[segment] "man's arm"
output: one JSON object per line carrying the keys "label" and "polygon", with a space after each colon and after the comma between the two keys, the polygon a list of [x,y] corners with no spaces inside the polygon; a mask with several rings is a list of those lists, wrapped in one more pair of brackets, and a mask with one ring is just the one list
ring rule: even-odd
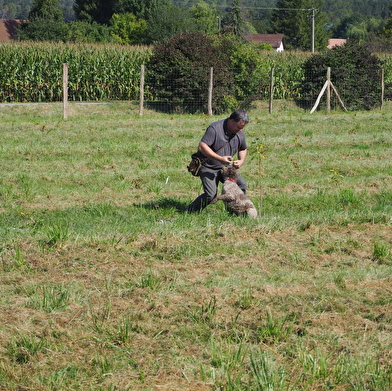
{"label": "man's arm", "polygon": [[238,160],[235,160],[233,163],[234,167],[238,169],[244,164],[247,154],[247,149],[245,149],[238,152]]}
{"label": "man's arm", "polygon": [[198,147],[198,151],[202,153],[205,156],[212,159],[216,160],[225,165],[233,163],[232,162],[232,157],[230,156],[221,156],[219,155],[215,152],[205,143],[201,141]]}

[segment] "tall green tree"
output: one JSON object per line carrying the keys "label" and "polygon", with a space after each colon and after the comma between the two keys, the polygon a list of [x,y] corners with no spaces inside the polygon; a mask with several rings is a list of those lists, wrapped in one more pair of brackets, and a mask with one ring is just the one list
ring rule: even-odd
{"label": "tall green tree", "polygon": [[124,13],[131,13],[135,15],[139,19],[143,19],[147,20],[150,15],[155,8],[160,4],[160,0],[116,0],[114,7],[114,12],[119,14]]}
{"label": "tall green tree", "polygon": [[111,18],[114,13],[115,0],[76,0],[74,5],[74,9],[77,20],[91,22],[96,22],[102,24],[108,24]]}
{"label": "tall green tree", "polygon": [[347,38],[355,40],[360,43],[364,43],[370,33],[376,34],[381,31],[384,23],[381,19],[371,18],[364,20],[357,24],[348,25],[347,30]]}
{"label": "tall green tree", "polygon": [[111,19],[110,23],[111,27],[111,33],[117,42],[123,44],[140,44],[144,43],[147,27],[147,22],[143,19],[138,19],[134,14],[130,13],[124,13],[120,14],[114,14]]}
{"label": "tall green tree", "polygon": [[29,14],[29,21],[21,25],[19,31],[18,38],[22,40],[45,41],[66,41],[67,37],[67,27],[64,21],[62,11],[60,8],[60,0],[34,0],[32,8]]}
{"label": "tall green tree", "polygon": [[204,0],[199,0],[196,6],[191,6],[191,14],[195,19],[197,27],[197,31],[201,33],[214,34],[218,32],[219,25],[217,18],[217,12],[216,8],[208,5]]}
{"label": "tall green tree", "polygon": [[77,19],[91,22],[94,21],[103,24],[108,24],[114,13],[115,14],[133,13],[138,19],[147,19],[155,8],[162,3],[166,3],[166,0],[75,0],[74,8]]}
{"label": "tall green tree", "polygon": [[191,10],[187,7],[179,6],[172,4],[170,0],[160,0],[159,5],[153,9],[151,14],[147,21],[148,23],[148,27],[147,31],[149,42],[155,42],[164,40],[182,32],[197,31],[197,26],[196,21],[192,14]]}
{"label": "tall green tree", "polygon": [[244,21],[242,12],[241,7],[241,0],[233,0],[231,9],[229,13],[228,20],[226,25],[226,29],[227,29],[232,33],[237,36],[239,36],[243,33],[244,25]]}
{"label": "tall green tree", "polygon": [[60,0],[34,0],[32,8],[29,14],[29,20],[44,19],[58,21],[63,21],[63,16],[62,11],[60,7]]}
{"label": "tall green tree", "polygon": [[386,38],[388,39],[392,38],[392,3],[389,7],[389,13],[387,21],[386,20],[385,24],[381,30],[378,35],[382,38]]}
{"label": "tall green tree", "polygon": [[1,1],[0,2],[0,18],[3,19],[16,19],[21,10],[21,8],[19,5],[13,4],[8,4],[5,8]]}
{"label": "tall green tree", "polygon": [[312,23],[313,11],[315,16],[314,25],[314,42],[316,50],[322,50],[326,48],[328,41],[329,35],[327,31],[327,26],[326,15],[323,11],[324,4],[324,0],[278,0],[276,6],[278,9],[273,11],[272,16],[272,21],[274,32],[284,34],[287,47],[290,48],[305,50],[310,50],[312,39]]}
{"label": "tall green tree", "polygon": [[356,12],[354,12],[349,16],[342,19],[339,23],[334,26],[333,25],[332,31],[333,37],[338,38],[348,38],[348,31],[350,28],[352,26],[360,24],[363,20],[363,16]]}

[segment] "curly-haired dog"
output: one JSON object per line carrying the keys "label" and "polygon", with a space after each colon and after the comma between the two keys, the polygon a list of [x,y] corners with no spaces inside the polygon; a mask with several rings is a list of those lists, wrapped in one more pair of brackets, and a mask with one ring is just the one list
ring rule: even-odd
{"label": "curly-haired dog", "polygon": [[238,174],[236,168],[231,166],[227,167],[223,167],[221,170],[223,181],[223,187],[222,194],[218,196],[211,201],[211,204],[213,204],[220,200],[225,202],[228,210],[233,213],[239,216],[246,215],[252,218],[257,218],[257,210],[252,202],[240,188],[237,183]]}

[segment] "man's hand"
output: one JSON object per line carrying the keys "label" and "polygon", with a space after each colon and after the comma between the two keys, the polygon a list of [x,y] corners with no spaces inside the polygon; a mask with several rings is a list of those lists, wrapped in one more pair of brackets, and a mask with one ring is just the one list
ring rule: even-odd
{"label": "man's hand", "polygon": [[233,164],[236,169],[239,169],[244,163],[246,159],[247,153],[247,149],[246,149],[238,152],[238,160],[234,161]]}
{"label": "man's hand", "polygon": [[232,163],[235,168],[238,169],[241,167],[244,162],[245,161],[239,160],[235,160],[237,161],[233,161]]}
{"label": "man's hand", "polygon": [[223,164],[228,165],[233,164],[233,161],[231,156],[222,156],[221,161]]}

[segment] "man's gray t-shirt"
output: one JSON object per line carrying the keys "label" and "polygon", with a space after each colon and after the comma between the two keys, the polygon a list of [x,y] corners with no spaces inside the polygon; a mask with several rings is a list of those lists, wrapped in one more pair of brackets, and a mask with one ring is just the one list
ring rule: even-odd
{"label": "man's gray t-shirt", "polygon": [[[233,135],[227,132],[226,126],[228,119],[224,119],[212,123],[207,129],[201,141],[208,145],[214,152],[221,156],[234,156],[238,152],[247,149],[244,131],[240,131]],[[216,160],[209,158],[204,165],[209,168],[216,169],[220,169],[223,165]]]}

